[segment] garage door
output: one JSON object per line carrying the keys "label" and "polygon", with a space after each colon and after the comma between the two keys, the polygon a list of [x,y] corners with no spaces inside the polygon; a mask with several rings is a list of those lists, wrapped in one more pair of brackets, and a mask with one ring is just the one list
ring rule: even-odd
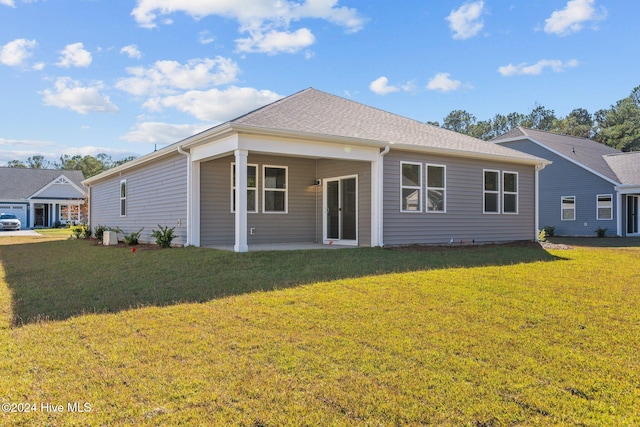
{"label": "garage door", "polygon": [[16,215],[21,222],[23,228],[27,228],[27,212],[26,205],[4,204],[0,204],[0,213],[12,213]]}

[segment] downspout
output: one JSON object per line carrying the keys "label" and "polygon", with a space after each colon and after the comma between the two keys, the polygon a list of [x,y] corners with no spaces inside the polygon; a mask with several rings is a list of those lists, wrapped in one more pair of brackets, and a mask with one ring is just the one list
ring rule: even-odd
{"label": "downspout", "polygon": [[535,198],[535,226],[534,241],[539,243],[539,210],[540,206],[539,199],[539,172],[545,168],[546,164],[539,164],[535,166]]}
{"label": "downspout", "polygon": [[192,209],[191,208],[192,190],[191,185],[191,157],[190,153],[183,150],[181,146],[177,146],[177,152],[187,157],[187,219],[187,235],[186,239],[185,246],[191,246],[191,240],[192,228],[191,213]]}
{"label": "downspout", "polygon": [[378,180],[378,242],[380,247],[384,247],[384,236],[383,238],[384,227],[383,222],[384,224],[384,156],[389,153],[390,149],[390,145],[388,143],[383,150],[379,153]]}

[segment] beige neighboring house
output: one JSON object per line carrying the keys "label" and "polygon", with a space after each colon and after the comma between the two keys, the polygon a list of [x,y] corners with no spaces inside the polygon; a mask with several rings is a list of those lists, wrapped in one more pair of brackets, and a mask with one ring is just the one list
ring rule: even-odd
{"label": "beige neighboring house", "polygon": [[534,156],[397,115],[340,97],[309,88],[84,181],[90,192],[90,225],[119,226],[126,234],[144,228],[141,241],[149,241],[151,232],[159,225],[175,227],[176,244],[228,248],[238,252],[249,251],[253,245],[303,243],[362,246],[499,242],[536,239],[537,182],[539,170],[550,162]]}
{"label": "beige neighboring house", "polygon": [[0,167],[0,213],[11,213],[16,215],[21,222],[23,229],[52,227],[57,223],[64,224],[81,222],[83,206],[87,195],[83,184],[84,176],[82,171]]}

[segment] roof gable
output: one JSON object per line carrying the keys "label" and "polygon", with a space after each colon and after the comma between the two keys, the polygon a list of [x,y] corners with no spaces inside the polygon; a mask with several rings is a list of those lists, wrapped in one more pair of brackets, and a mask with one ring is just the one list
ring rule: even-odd
{"label": "roof gable", "polygon": [[85,190],[82,184],[84,177],[82,171],[73,170],[69,171],[65,170],[36,169],[26,168],[14,168],[0,167],[0,181],[3,185],[0,188],[0,200],[22,200],[31,198],[40,194],[48,189],[57,182],[60,184],[65,183],[69,186],[73,187],[75,192],[79,193],[81,198]]}
{"label": "roof gable", "polygon": [[640,152],[628,152],[622,153],[612,154],[604,156],[605,160],[618,176],[620,183],[627,185],[640,185]]}
{"label": "roof gable", "polygon": [[499,144],[518,140],[527,139],[542,146],[568,160],[583,167],[591,172],[617,183],[619,180],[616,174],[605,160],[603,156],[613,154],[617,154],[620,152],[613,148],[589,139],[559,134],[520,127],[517,127],[503,135],[492,139],[491,142]]}

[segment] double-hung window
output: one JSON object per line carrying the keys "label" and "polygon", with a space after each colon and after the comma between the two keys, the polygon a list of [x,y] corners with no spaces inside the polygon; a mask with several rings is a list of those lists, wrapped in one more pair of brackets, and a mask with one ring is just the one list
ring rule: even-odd
{"label": "double-hung window", "polygon": [[611,193],[606,195],[597,195],[597,220],[613,220],[613,199]]}
{"label": "double-hung window", "polygon": [[422,212],[422,164],[420,163],[401,162],[401,212]]}
{"label": "double-hung window", "polygon": [[60,205],[60,220],[67,222],[80,222],[80,206],[76,205]]}
{"label": "double-hung window", "polygon": [[575,210],[576,196],[561,196],[561,220],[575,220]]}
{"label": "double-hung window", "polygon": [[503,213],[510,214],[518,214],[518,172],[503,172],[503,192],[502,199]]}
{"label": "double-hung window", "polygon": [[500,211],[499,203],[500,193],[500,172],[495,170],[484,170],[484,213],[491,214],[498,214]]}
{"label": "double-hung window", "polygon": [[446,167],[443,165],[437,165],[427,164],[427,189],[426,212],[446,212]]}
{"label": "double-hung window", "polygon": [[[258,212],[258,174],[257,176],[258,166],[254,164],[249,164],[247,167],[247,212],[252,213]],[[231,163],[231,187],[232,185],[231,194],[231,212],[235,212],[236,206],[236,201],[235,197],[236,191],[236,182],[235,163]]]}
{"label": "double-hung window", "polygon": [[126,201],[127,197],[127,184],[126,179],[120,181],[120,216],[122,217],[126,216],[127,212],[127,205]]}
{"label": "double-hung window", "polygon": [[288,213],[288,168],[285,166],[275,166],[263,165],[263,213]]}

